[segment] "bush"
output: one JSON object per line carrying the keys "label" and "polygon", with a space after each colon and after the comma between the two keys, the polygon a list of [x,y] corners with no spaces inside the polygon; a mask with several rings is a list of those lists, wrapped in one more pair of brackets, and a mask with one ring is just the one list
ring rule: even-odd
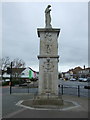
{"label": "bush", "polygon": [[37,78],[32,78],[29,80],[34,82],[38,80]]}
{"label": "bush", "polygon": [[12,80],[12,86],[19,84],[19,80]]}
{"label": "bush", "polygon": [[9,85],[9,82],[7,81],[3,82],[2,81],[2,86],[6,86]]}

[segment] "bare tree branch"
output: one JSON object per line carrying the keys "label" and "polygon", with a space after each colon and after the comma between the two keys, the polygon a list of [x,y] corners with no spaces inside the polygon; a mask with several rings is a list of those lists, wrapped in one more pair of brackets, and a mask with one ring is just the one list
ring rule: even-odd
{"label": "bare tree branch", "polygon": [[6,70],[8,66],[9,68],[10,64],[10,58],[9,57],[5,57],[1,59],[0,60],[0,64],[1,70]]}
{"label": "bare tree branch", "polygon": [[25,62],[21,59],[17,58],[12,61],[13,63],[13,68],[24,68],[25,66]]}

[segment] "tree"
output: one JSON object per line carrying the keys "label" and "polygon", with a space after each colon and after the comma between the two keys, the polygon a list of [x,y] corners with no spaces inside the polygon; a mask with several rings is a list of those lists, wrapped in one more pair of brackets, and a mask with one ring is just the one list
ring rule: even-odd
{"label": "tree", "polygon": [[[9,56],[5,57],[1,59],[0,60],[0,69],[5,71],[6,69],[7,71],[7,67],[10,67],[11,63],[11,61],[9,57],[7,57]],[[16,68],[24,68],[25,67],[25,63],[22,59],[18,58],[14,58],[16,59],[12,60],[13,66],[11,67]]]}
{"label": "tree", "polygon": [[19,76],[20,78],[20,74],[23,68],[25,68],[25,63],[22,59],[16,58],[12,61],[12,65],[13,71],[12,69],[13,78],[14,76],[17,80]]}
{"label": "tree", "polygon": [[[16,69],[16,72],[13,72],[13,74],[14,76],[19,76],[20,73],[19,72],[18,68],[24,68],[25,67],[25,62],[22,59],[19,58],[16,58],[14,60],[12,60],[12,62],[13,64],[12,64],[12,68],[15,68]],[[7,71],[7,67],[11,67],[11,61],[10,58],[6,56],[6,57],[0,59],[0,74],[2,74],[2,77],[5,71]],[[16,69],[17,68],[17,69]]]}
{"label": "tree", "polygon": [[12,67],[15,68],[24,68],[25,67],[25,63],[22,59],[16,58],[11,62],[13,63]]}
{"label": "tree", "polygon": [[10,58],[8,57],[3,57],[5,58],[1,58],[0,61],[0,69],[4,71],[7,70],[7,67],[10,67]]}

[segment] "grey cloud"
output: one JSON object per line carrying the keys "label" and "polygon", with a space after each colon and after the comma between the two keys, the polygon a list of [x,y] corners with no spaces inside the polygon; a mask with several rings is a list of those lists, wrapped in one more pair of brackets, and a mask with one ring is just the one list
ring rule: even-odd
{"label": "grey cloud", "polygon": [[[18,56],[24,60],[25,60],[26,64],[30,66],[37,66],[38,62],[37,56],[39,53],[39,41],[40,41],[37,35],[37,28],[40,27],[44,27],[44,11],[47,5],[47,3],[35,3],[31,2],[33,3],[3,3],[3,18],[2,16],[3,22],[3,31],[2,29],[3,35],[3,56],[9,56],[12,58],[18,57]],[[87,64],[87,57],[88,57],[87,53],[88,43],[87,44],[88,38],[88,22],[87,24],[88,16],[87,10],[88,4],[86,3],[53,3],[52,1],[52,9],[51,13],[52,21],[52,26],[56,28],[61,28],[61,33],[60,33],[58,41],[59,45],[58,44],[59,48],[58,54],[60,55],[60,61],[59,66],[61,66],[65,68],[65,65],[69,66],[74,65],[72,66]]]}

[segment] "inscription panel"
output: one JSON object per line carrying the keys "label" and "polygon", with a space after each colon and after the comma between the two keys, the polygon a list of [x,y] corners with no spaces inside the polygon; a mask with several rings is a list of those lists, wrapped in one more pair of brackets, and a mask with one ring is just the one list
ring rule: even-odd
{"label": "inscription panel", "polygon": [[57,40],[55,39],[55,35],[54,35],[50,32],[46,32],[41,36],[40,43],[40,55],[57,55],[58,54],[57,51]]}

